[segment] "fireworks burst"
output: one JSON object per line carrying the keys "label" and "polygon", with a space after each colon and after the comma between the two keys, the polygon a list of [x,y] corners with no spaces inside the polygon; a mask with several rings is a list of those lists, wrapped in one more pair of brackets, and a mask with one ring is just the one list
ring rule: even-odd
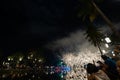
{"label": "fireworks burst", "polygon": [[98,48],[94,47],[88,40],[87,41],[84,34],[85,32],[83,31],[77,31],[77,32],[70,34],[71,35],[62,39],[56,40],[58,41],[52,42],[55,43],[48,46],[49,47],[51,48],[51,46],[53,50],[58,50],[58,56],[60,56],[60,57],[67,65],[68,66],[71,68],[69,72],[67,72],[67,75],[62,78],[65,78],[65,80],[87,80],[87,75],[86,71],[85,66],[87,63],[93,63],[97,65],[96,63],[99,59],[101,62],[101,58],[100,51],[99,52]]}
{"label": "fireworks burst", "polygon": [[96,61],[101,60],[100,53],[96,52],[96,54],[94,51],[94,53],[87,49],[83,52],[78,52],[80,53],[76,56],[72,54],[74,53],[66,53],[66,54],[62,56],[63,60],[67,65],[71,67],[71,71],[67,73],[67,74],[64,78],[67,80],[74,80],[72,79],[77,80],[87,80],[87,75],[86,71],[84,67],[87,63],[94,63],[95,65]]}

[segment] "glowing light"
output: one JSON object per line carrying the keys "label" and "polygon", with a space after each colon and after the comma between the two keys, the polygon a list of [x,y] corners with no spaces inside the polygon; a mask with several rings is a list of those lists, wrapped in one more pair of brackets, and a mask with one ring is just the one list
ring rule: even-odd
{"label": "glowing light", "polygon": [[8,58],[8,62],[9,61],[12,59]]}
{"label": "glowing light", "polygon": [[30,59],[29,55],[28,58],[29,59]]}
{"label": "glowing light", "polygon": [[13,60],[13,58],[12,57],[8,57],[8,61]]}
{"label": "glowing light", "polygon": [[106,37],[105,40],[107,43],[111,43],[111,41],[109,37]]}
{"label": "glowing light", "polygon": [[109,48],[109,45],[107,44],[105,44],[106,48]]}
{"label": "glowing light", "polygon": [[115,56],[115,54],[112,55]]}
{"label": "glowing light", "polygon": [[61,75],[61,78],[63,78],[63,75]]}
{"label": "glowing light", "polygon": [[41,62],[43,60],[39,59],[38,62]]}
{"label": "glowing light", "polygon": [[19,61],[22,61],[23,59],[23,57],[21,57],[20,56]]}
{"label": "glowing light", "polygon": [[106,51],[104,50],[101,51],[104,53],[106,53]]}
{"label": "glowing light", "polygon": [[112,51],[112,54],[114,54],[114,51]]}
{"label": "glowing light", "polygon": [[30,57],[33,57],[33,54],[31,54]]}

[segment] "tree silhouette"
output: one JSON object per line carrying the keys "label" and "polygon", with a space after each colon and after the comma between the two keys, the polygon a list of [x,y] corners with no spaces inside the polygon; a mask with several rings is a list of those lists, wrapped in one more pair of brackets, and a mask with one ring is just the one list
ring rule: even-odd
{"label": "tree silhouette", "polygon": [[107,24],[109,28],[110,28],[113,33],[114,34],[118,37],[120,38],[119,36],[119,32],[117,31],[115,27],[112,23],[108,18],[101,10],[97,5],[95,2],[100,2],[100,0],[79,0],[80,2],[81,3],[79,16],[82,17],[83,21],[84,19],[85,21],[86,17],[89,17],[90,21],[92,22],[96,19],[99,14]]}
{"label": "tree silhouette", "polygon": [[88,25],[86,25],[87,27],[85,35],[86,35],[86,40],[87,38],[89,42],[90,41],[95,47],[97,46],[100,51],[100,52],[102,56],[102,52],[100,47],[102,42],[101,39],[103,38],[103,34],[101,33],[99,28],[95,27],[92,23],[88,23]]}

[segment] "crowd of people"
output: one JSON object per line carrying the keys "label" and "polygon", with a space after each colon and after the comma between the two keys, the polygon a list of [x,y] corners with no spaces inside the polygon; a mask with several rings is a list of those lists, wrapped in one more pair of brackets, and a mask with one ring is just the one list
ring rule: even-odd
{"label": "crowd of people", "polygon": [[86,68],[87,74],[87,76],[88,80],[120,80],[120,55],[119,57],[120,50],[120,46],[116,46],[114,52],[115,56],[111,57],[109,57],[106,55],[101,55],[101,59],[102,57],[103,61],[96,61],[98,62],[96,63],[100,65],[95,65],[94,63],[88,63]]}

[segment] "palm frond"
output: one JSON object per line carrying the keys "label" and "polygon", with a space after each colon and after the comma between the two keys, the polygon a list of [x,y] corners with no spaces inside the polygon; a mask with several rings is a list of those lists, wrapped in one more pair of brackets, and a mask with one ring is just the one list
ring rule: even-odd
{"label": "palm frond", "polygon": [[100,32],[99,28],[95,27],[94,25],[90,23],[91,24],[88,24],[86,32],[87,33],[83,34],[87,36],[85,38],[89,40],[87,41],[89,41],[95,46],[97,46],[99,43],[99,46],[102,42],[101,39],[103,38],[103,34]]}

